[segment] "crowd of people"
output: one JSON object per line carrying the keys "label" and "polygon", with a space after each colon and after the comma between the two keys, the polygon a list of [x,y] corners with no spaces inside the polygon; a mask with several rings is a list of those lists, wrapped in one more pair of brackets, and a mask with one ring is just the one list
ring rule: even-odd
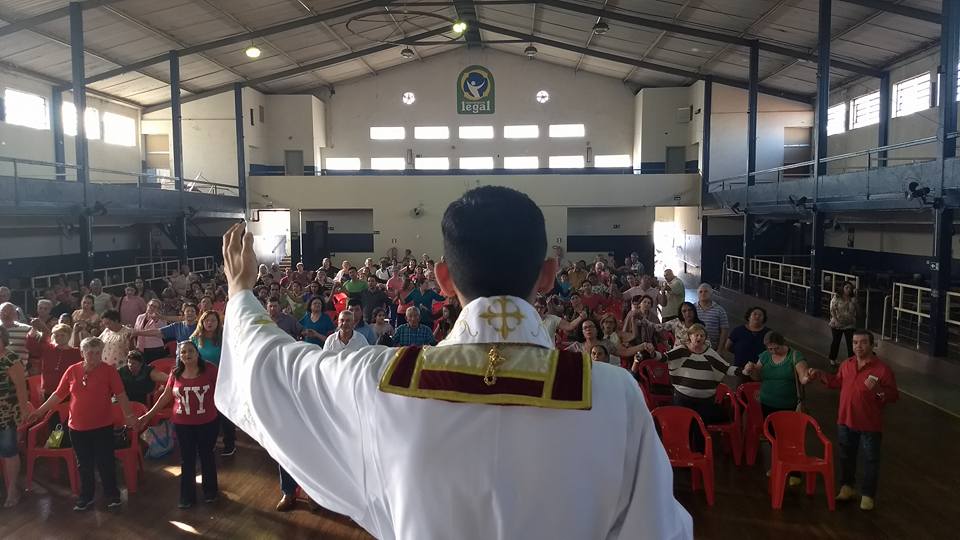
{"label": "crowd of people", "polygon": [[[70,399],[68,425],[80,472],[80,494],[74,510],[86,510],[94,501],[94,470],[98,470],[109,508],[121,505],[113,465],[112,403],[118,403],[132,428],[141,429],[172,404],[171,419],[179,442],[182,469],[179,507],[188,508],[196,503],[196,460],[200,460],[203,500],[210,503],[218,497],[215,448],[222,434],[221,457],[236,453],[236,427],[216,410],[213,401],[220,359],[227,292],[223,271],[204,276],[185,268],[163,279],[139,279],[112,294],[97,279],[82,287],[61,282],[41,293],[33,316],[9,301],[9,291],[0,286],[0,449],[7,487],[6,507],[19,502],[17,428],[24,421],[39,422],[63,400]],[[685,284],[668,268],[660,277],[647,273],[636,252],[618,262],[601,255],[592,261],[569,261],[559,247],[554,248],[559,268],[551,290],[542,290],[533,304],[551,341],[558,347],[627,369],[642,383],[645,361],[664,362],[669,370],[673,403],[695,410],[707,424],[723,421],[715,396],[719,383],[735,386],[749,380],[761,381],[760,399],[764,417],[778,411],[795,410],[802,397],[802,386],[816,379],[840,391],[841,500],[853,499],[857,449],[863,444],[867,457],[860,508],[872,509],[877,484],[882,408],[898,396],[893,373],[874,355],[872,334],[856,329],[856,298],[851,286],[844,286],[830,304],[831,362],[837,357],[841,337],[846,339],[850,359],[829,372],[810,368],[801,353],[788,345],[784,336],[768,327],[766,310],[757,306],[746,311],[743,323],[733,328],[708,283],[696,288],[697,302],[685,302]],[[346,260],[337,268],[326,258],[317,270],[261,265],[254,292],[275,324],[290,336],[331,352],[350,351],[377,344],[395,347],[435,345],[455,331],[460,306],[455,296],[442,293],[435,275],[435,261],[425,254],[417,260],[408,250],[403,257],[368,259],[358,266]],[[295,507],[297,483],[280,467],[281,512]],[[38,375],[43,403],[35,409],[29,402],[25,379]],[[154,362],[173,356],[177,360],[165,371]],[[135,417],[129,402],[140,402],[147,412]]]}

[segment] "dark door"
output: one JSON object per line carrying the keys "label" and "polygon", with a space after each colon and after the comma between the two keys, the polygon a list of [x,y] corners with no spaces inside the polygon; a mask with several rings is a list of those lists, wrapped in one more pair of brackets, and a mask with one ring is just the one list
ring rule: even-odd
{"label": "dark door", "polygon": [[681,174],[685,172],[685,165],[686,147],[666,147],[666,155],[665,172],[668,174]]}
{"label": "dark door", "polygon": [[301,238],[302,254],[304,263],[307,268],[316,269],[321,265],[323,258],[329,257],[328,236],[328,221],[306,221],[303,233]]}

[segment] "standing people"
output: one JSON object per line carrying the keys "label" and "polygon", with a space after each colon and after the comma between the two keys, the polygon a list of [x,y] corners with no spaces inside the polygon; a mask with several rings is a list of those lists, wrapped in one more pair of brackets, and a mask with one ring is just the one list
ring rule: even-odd
{"label": "standing people", "polygon": [[664,280],[660,287],[659,296],[659,303],[662,307],[661,311],[663,323],[679,317],[679,309],[685,298],[685,288],[682,280],[675,276],[671,269],[664,269]]}
{"label": "standing people", "polygon": [[856,496],[855,479],[858,452],[862,443],[865,456],[864,476],[861,485],[861,510],[870,510],[874,508],[879,474],[883,411],[886,406],[899,400],[899,393],[893,371],[875,355],[873,334],[866,330],[854,330],[853,335],[854,356],[841,363],[838,373],[834,375],[813,369],[808,372],[811,378],[818,376],[829,388],[840,388],[840,400],[838,414],[838,434],[840,455],[841,487],[837,500],[842,501],[852,500]]}
{"label": "standing people", "polygon": [[17,431],[22,415],[26,416],[34,411],[29,402],[25,367],[16,353],[7,349],[9,342],[9,333],[0,325],[0,458],[3,468],[3,476],[6,482],[6,497],[3,508],[11,508],[20,502],[20,492],[17,486],[20,464]]}
{"label": "standing people", "polygon": [[853,284],[849,282],[844,282],[839,293],[834,294],[829,304],[830,317],[829,324],[832,335],[832,340],[829,353],[830,366],[838,365],[837,360],[841,338],[845,339],[848,358],[854,355],[852,339],[857,322],[858,308],[856,294]]}
{"label": "standing people", "polygon": [[724,345],[725,350],[734,354],[734,366],[743,367],[750,362],[756,362],[761,353],[767,349],[764,338],[770,330],[766,327],[767,315],[765,308],[754,306],[747,309],[744,318],[746,323],[733,329]]}
{"label": "standing people", "polygon": [[97,279],[93,279],[90,283],[90,293],[94,298],[94,309],[96,313],[102,316],[107,310],[114,308],[114,297],[103,290],[103,286],[101,280]]}
{"label": "standing people", "polygon": [[708,283],[702,283],[697,289],[698,299],[696,306],[697,315],[703,323],[707,333],[707,338],[709,342],[719,348],[724,346],[728,337],[729,327],[728,319],[726,311],[718,304],[712,300],[713,289]]}
{"label": "standing people", "polygon": [[41,385],[44,399],[50,396],[55,390],[67,368],[76,363],[82,361],[82,357],[78,348],[71,346],[71,341],[76,341],[76,330],[65,324],[58,324],[53,327],[50,334],[40,334],[36,329],[32,329],[27,338],[27,347],[31,355],[39,358],[39,371],[41,378]]}
{"label": "standing people", "polygon": [[125,286],[125,292],[124,296],[120,298],[117,308],[121,315],[121,321],[124,325],[133,326],[136,322],[138,316],[146,312],[148,307],[148,303],[138,292],[136,286],[132,285]]}
{"label": "standing people", "polygon": [[114,309],[109,309],[102,314],[101,319],[104,327],[99,336],[99,340],[102,345],[99,356],[103,363],[115,368],[126,362],[127,354],[131,349],[131,342],[135,334],[132,329],[120,323],[120,313]]}
{"label": "standing people", "polygon": [[202,359],[196,346],[192,341],[179,342],[176,367],[169,376],[163,393],[151,409],[139,419],[140,425],[146,424],[173,399],[174,403],[172,420],[179,444],[181,457],[180,492],[178,508],[185,509],[192,507],[196,502],[196,463],[198,455],[200,461],[204,502],[211,503],[216,500],[218,493],[218,483],[214,450],[219,433],[218,413],[213,401],[217,377],[217,368]]}
{"label": "standing people", "polygon": [[26,347],[27,334],[31,331],[31,326],[26,324],[20,323],[18,319],[18,307],[8,301],[0,305],[0,326],[6,330],[8,337],[8,349],[18,355],[22,363],[26,363],[29,357]]}
{"label": "standing people", "polygon": [[167,356],[167,351],[164,345],[162,338],[158,337],[148,336],[138,332],[145,330],[152,330],[159,331],[164,325],[163,317],[161,313],[162,305],[159,300],[151,300],[147,305],[146,312],[138,315],[135,319],[133,329],[138,333],[137,338],[137,347],[142,353],[142,361],[148,364],[157,359],[163,358]]}
{"label": "standing people", "polygon": [[[116,482],[114,450],[112,400],[115,395],[129,426],[136,427],[138,420],[134,417],[119,374],[116,368],[103,362],[104,343],[100,338],[90,337],[83,340],[80,347],[84,361],[68,367],[56,390],[45,403],[28,417],[30,424],[41,418],[69,396],[70,400],[68,426],[78,465],[80,477],[80,495],[73,509],[77,511],[84,511],[92,507],[95,491],[94,467],[99,474],[109,509],[119,508],[122,504]],[[114,312],[118,324],[119,314],[114,310],[108,310],[104,315]]]}
{"label": "standing people", "polygon": [[[679,310],[680,316],[668,321],[662,326],[672,334],[673,340],[671,347],[685,346],[688,342],[688,333],[690,328],[695,324],[703,325],[703,322],[699,319],[695,305],[689,302],[682,302]],[[708,345],[711,345],[708,340]]]}
{"label": "standing people", "polygon": [[[219,367],[221,357],[223,325],[221,312],[209,310],[203,312],[198,321],[197,327],[190,339],[195,346],[202,360],[208,364]],[[236,427],[231,421],[219,413],[219,424],[223,437],[223,446],[221,450],[221,456],[226,457],[234,455],[236,451]]]}

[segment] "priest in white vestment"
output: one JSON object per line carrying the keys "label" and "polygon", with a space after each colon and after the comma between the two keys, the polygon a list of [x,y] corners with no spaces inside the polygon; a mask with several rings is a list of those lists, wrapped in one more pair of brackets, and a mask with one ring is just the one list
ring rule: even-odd
{"label": "priest in white vestment", "polygon": [[436,265],[436,276],[445,294],[458,296],[464,308],[449,336],[436,347],[391,348],[371,346],[334,355],[295,340],[277,327],[251,292],[258,272],[250,234],[237,225],[224,236],[224,254],[230,290],[216,398],[217,408],[262,445],[318,504],[350,517],[380,540],[522,540],[692,539],[692,520],[673,496],[673,473],[639,388],[629,372],[617,366],[593,363],[583,355],[557,350],[530,302],[538,290],[551,288],[557,267],[556,259],[545,259],[547,247],[543,213],[526,195],[504,187],[484,186],[468,192],[448,207],[442,222],[446,262]]}

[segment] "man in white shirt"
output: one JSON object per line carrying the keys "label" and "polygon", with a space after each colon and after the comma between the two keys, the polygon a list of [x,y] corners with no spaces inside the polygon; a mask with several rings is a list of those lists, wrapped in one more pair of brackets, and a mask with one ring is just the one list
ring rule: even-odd
{"label": "man in white shirt", "polygon": [[338,321],[338,331],[328,336],[325,341],[323,348],[324,353],[336,354],[344,351],[354,351],[369,344],[366,338],[362,335],[354,331],[354,313],[350,310],[344,310],[339,314]]}
{"label": "man in white shirt", "polygon": [[95,279],[90,282],[90,288],[91,294],[94,298],[94,310],[98,315],[102,315],[106,311],[114,308],[114,299],[112,295],[104,291],[103,290],[102,282],[98,279]]}
{"label": "man in white shirt", "polygon": [[678,317],[680,306],[684,300],[685,296],[685,288],[683,283],[679,278],[674,275],[672,269],[664,269],[664,281],[661,285],[659,297],[659,302],[662,307],[662,316],[664,322]]}
{"label": "man in white shirt", "polygon": [[500,186],[482,186],[469,191],[448,206],[441,223],[446,261],[436,266],[436,277],[446,295],[456,296],[464,307],[449,336],[436,347],[389,348],[373,346],[333,355],[290,338],[272,322],[251,291],[257,276],[252,235],[236,224],[223,238],[230,295],[216,395],[217,408],[268,450],[312,498],[326,508],[347,515],[380,540],[614,539],[692,539],[692,519],[673,497],[673,473],[638,385],[627,370],[607,364],[596,364],[581,354],[556,350],[531,303],[538,291],[552,288],[558,264],[547,256],[546,227],[541,209],[525,194]]}

